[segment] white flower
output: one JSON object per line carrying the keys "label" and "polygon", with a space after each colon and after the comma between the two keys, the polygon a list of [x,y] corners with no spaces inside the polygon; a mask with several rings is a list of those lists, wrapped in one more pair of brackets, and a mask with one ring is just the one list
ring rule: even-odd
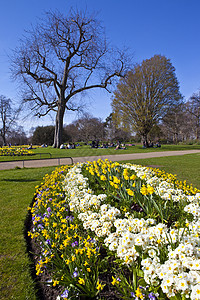
{"label": "white flower", "polygon": [[191,298],[191,300],[195,300],[200,299],[200,284],[196,284],[198,285],[192,286],[192,291],[190,296]]}

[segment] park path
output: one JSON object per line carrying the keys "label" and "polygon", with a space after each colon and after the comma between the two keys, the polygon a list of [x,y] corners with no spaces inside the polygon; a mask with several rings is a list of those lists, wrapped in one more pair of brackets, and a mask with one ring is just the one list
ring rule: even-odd
{"label": "park path", "polygon": [[[179,151],[174,151],[152,152],[141,153],[123,154],[109,155],[93,156],[77,157],[73,157],[73,163],[81,162],[92,161],[96,161],[99,159],[105,160],[106,159],[113,161],[132,160],[159,157],[173,156],[177,156],[189,154],[194,154],[199,153],[200,155],[200,150],[183,150]],[[34,160],[15,161],[9,162],[0,162],[0,170],[12,169],[17,167],[24,168],[22,167],[31,168],[42,167],[53,166],[69,164],[71,164],[72,162],[70,158],[52,158],[54,159]]]}

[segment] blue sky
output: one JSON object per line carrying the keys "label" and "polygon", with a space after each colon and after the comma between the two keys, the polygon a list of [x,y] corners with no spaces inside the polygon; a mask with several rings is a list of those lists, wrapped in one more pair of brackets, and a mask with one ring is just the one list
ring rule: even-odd
{"label": "blue sky", "polygon": [[[0,94],[10,98],[16,102],[20,102],[19,91],[15,83],[11,81],[9,70],[9,61],[7,56],[18,44],[19,40],[23,35],[25,30],[30,28],[31,24],[35,24],[45,11],[57,9],[67,13],[71,7],[84,9],[87,8],[88,12],[98,12],[98,18],[105,27],[107,36],[111,43],[119,47],[128,47],[133,54],[133,62],[138,63],[145,59],[149,58],[156,54],[164,55],[170,59],[176,70],[176,74],[180,85],[180,90],[186,100],[195,92],[199,91],[200,85],[200,20],[199,16],[200,8],[200,0],[103,0],[99,1],[91,0],[36,0],[32,1],[18,0],[8,0],[0,2]],[[104,119],[111,113],[110,101],[111,95],[101,91],[94,91],[88,94],[91,103],[90,112],[95,116]],[[49,124],[54,124],[53,119],[47,118],[38,121],[32,117],[31,124],[33,126]],[[77,117],[71,113],[67,113],[65,119],[65,123],[69,123]]]}

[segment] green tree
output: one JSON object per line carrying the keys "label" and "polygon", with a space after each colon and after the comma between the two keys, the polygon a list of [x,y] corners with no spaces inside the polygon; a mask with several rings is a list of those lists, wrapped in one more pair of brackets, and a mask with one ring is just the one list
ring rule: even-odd
{"label": "green tree", "polygon": [[53,126],[38,126],[35,130],[32,137],[32,144],[37,145],[45,144],[50,145],[54,144],[53,143],[54,137],[54,133],[55,127]]}
{"label": "green tree", "polygon": [[148,134],[152,128],[173,105],[179,103],[182,97],[179,91],[179,85],[175,73],[175,69],[169,60],[164,56],[156,55],[151,58],[145,60],[140,64],[135,65],[132,71],[128,72],[126,77],[121,79],[114,94],[112,101],[113,117],[119,126],[123,125],[124,127],[137,132],[148,145]]}
{"label": "green tree", "polygon": [[20,79],[25,87],[23,101],[30,104],[32,110],[36,116],[44,116],[53,111],[56,113],[54,140],[53,146],[58,148],[62,144],[63,124],[64,115],[67,110],[80,110],[80,105],[77,96],[89,90],[97,88],[106,89],[110,86],[114,79],[123,75],[126,67],[126,59],[124,53],[110,47],[107,42],[104,34],[104,30],[98,21],[92,16],[87,16],[86,13],[70,11],[68,17],[58,12],[50,12],[46,14],[46,18],[43,20],[23,37],[19,46],[13,53],[12,62],[12,71],[14,78]]}

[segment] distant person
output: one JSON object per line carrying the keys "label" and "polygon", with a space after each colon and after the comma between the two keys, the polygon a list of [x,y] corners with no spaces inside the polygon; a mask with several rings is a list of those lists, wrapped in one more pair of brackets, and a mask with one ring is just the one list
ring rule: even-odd
{"label": "distant person", "polygon": [[125,150],[126,148],[124,145],[120,146],[120,144],[118,144],[115,149],[116,150],[120,150],[118,149],[122,150]]}
{"label": "distant person", "polygon": [[149,146],[147,147],[153,148],[154,144],[152,141],[149,141]]}
{"label": "distant person", "polygon": [[147,148],[147,144],[145,140],[143,142],[143,148]]}
{"label": "distant person", "polygon": [[157,145],[155,146],[160,148],[161,146],[162,145],[158,142],[155,144]]}

